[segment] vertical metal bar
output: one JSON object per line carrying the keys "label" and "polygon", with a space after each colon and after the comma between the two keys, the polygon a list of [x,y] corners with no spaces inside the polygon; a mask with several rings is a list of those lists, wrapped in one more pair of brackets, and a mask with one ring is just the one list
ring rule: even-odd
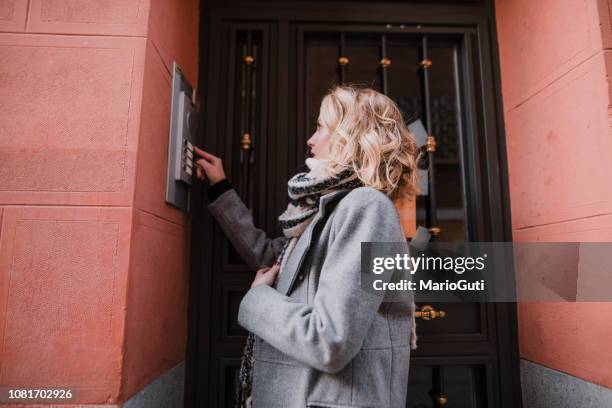
{"label": "vertical metal bar", "polygon": [[446,405],[448,401],[448,397],[445,393],[444,368],[441,366],[435,366],[432,370],[432,376],[433,388],[432,392],[433,406],[436,408],[442,408]]}
{"label": "vertical metal bar", "polygon": [[236,38],[240,45],[241,53],[241,58],[239,63],[241,68],[240,70],[241,76],[240,81],[241,85],[240,92],[240,116],[239,151],[240,149],[239,158],[240,167],[239,171],[238,188],[239,195],[243,193],[245,189],[244,164],[246,157],[245,151],[242,147],[242,137],[246,134],[248,126],[248,120],[246,108],[247,104],[246,92],[247,88],[247,80],[248,66],[246,62],[249,52],[248,47],[243,35],[240,35]]}
{"label": "vertical metal bar", "polygon": [[388,95],[388,77],[387,68],[390,64],[390,60],[387,57],[387,39],[386,34],[383,33],[381,37],[380,67],[381,77],[381,89],[383,94]]}
{"label": "vertical metal bar", "polygon": [[[245,105],[246,115],[246,132],[251,134],[251,100],[250,96],[252,84],[251,85],[252,79],[252,72],[254,61],[251,59],[250,63],[246,61],[244,62],[246,66],[246,85],[244,97],[246,101],[246,107]],[[252,32],[248,30],[247,39],[247,58],[251,57],[254,58],[253,51],[252,36]]]}
{"label": "vertical metal bar", "polygon": [[346,42],[345,33],[340,33],[340,37],[339,56],[338,60],[339,72],[339,81],[342,86],[346,83],[346,71],[348,63],[348,59],[345,54],[346,50]]}
{"label": "vertical metal bar", "polygon": [[[250,107],[249,116],[250,114],[249,128],[252,142],[250,151],[254,150],[253,149],[253,144],[256,138],[256,115],[257,85],[258,61],[258,48],[256,43],[252,45],[252,55],[255,59],[252,65],[251,73],[251,77],[250,102]],[[251,153],[251,160],[253,156]],[[250,161],[252,164],[253,160]]]}
{"label": "vertical metal bar", "polygon": [[428,130],[431,128],[431,116],[430,101],[429,78],[429,73],[428,71],[429,67],[426,61],[429,61],[428,54],[428,39],[427,35],[423,35],[421,45],[421,62],[423,86],[424,96],[425,120],[425,125]]}
{"label": "vertical metal bar", "polygon": [[439,229],[437,226],[437,217],[434,161],[435,139],[431,133],[432,126],[431,115],[431,101],[429,83],[429,70],[432,64],[428,57],[428,36],[423,34],[421,48],[421,61],[420,63],[422,75],[423,93],[423,108],[425,115],[426,122],[425,126],[429,135],[428,137],[427,150],[429,165],[428,171],[429,175],[428,179],[429,183],[429,193],[426,197],[427,205],[427,225],[435,239],[435,235],[439,234]]}
{"label": "vertical metal bar", "polygon": [[[249,127],[251,139],[250,147],[247,153],[248,161],[244,164],[248,169],[254,163],[255,155],[255,143],[257,138],[256,125],[257,78],[258,72],[258,48],[255,42],[252,46],[252,54],[254,61],[252,65],[251,74],[252,74],[250,96],[250,118]],[[249,180],[247,184],[247,203],[251,206],[248,208],[253,208],[253,180]],[[251,168],[247,172],[250,178],[252,179],[251,172]]]}
{"label": "vertical metal bar", "polygon": [[244,200],[248,202],[250,182],[249,181],[249,167],[250,145],[252,138],[252,114],[251,109],[252,103],[251,98],[253,65],[255,61],[253,53],[253,35],[251,31],[248,31],[246,37],[246,47],[243,46],[244,51],[242,60],[243,70],[243,87],[241,91],[241,99],[243,99],[241,121],[243,122],[241,136],[240,150],[241,148],[240,159],[241,166],[240,192]]}
{"label": "vertical metal bar", "polygon": [[[238,36],[238,40],[240,44],[241,53],[240,68],[240,135],[241,139],[246,132],[247,123],[246,110],[246,100],[245,96],[246,88],[247,66],[245,63],[245,59],[248,55],[248,51],[246,45],[242,40],[241,36]],[[245,156],[243,151],[241,147],[240,152],[240,163],[243,163]]]}

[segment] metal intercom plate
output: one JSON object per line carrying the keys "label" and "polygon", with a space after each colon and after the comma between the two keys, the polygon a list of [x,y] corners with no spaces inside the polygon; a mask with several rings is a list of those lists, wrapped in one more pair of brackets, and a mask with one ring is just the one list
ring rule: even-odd
{"label": "metal intercom plate", "polygon": [[189,195],[194,169],[194,154],[193,147],[197,132],[197,125],[198,119],[196,110],[192,100],[193,89],[175,61],[173,67],[172,90],[171,113],[169,133],[166,202],[185,212],[189,212]]}

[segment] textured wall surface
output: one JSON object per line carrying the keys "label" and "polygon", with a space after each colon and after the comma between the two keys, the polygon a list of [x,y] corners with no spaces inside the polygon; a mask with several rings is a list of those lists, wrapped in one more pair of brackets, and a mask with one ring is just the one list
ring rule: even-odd
{"label": "textured wall surface", "polygon": [[599,408],[612,406],[612,389],[606,388],[560,372],[522,359],[521,364],[523,399],[523,408],[548,408],[552,407],[559,408]]}
{"label": "textured wall surface", "polygon": [[[502,87],[509,165],[510,193],[514,240],[523,242],[536,241],[612,241],[612,135],[610,131],[610,46],[612,39],[609,2],[601,0],[544,0],[536,2],[525,0],[495,0],[501,64]],[[518,306],[519,320],[520,352],[522,358],[612,389],[612,350],[609,345],[612,334],[612,303],[523,303]]]}
{"label": "textured wall surface", "polygon": [[2,354],[0,360],[0,382],[3,386],[45,388],[59,387],[70,384],[75,395],[81,395],[89,400],[106,401],[112,398],[112,391],[119,386],[121,362],[121,343],[125,316],[124,307],[128,253],[124,248],[129,248],[131,212],[127,209],[114,208],[15,206],[4,208],[2,216],[2,244],[0,254],[0,286],[2,290],[0,302],[0,334]]}
{"label": "textured wall surface", "polygon": [[146,40],[137,38],[110,38],[106,37],[11,34],[0,34],[0,76],[2,83],[0,90],[0,162],[0,203],[12,204],[130,205],[133,199],[136,150],[138,139],[145,50]]}
{"label": "textured wall surface", "polygon": [[[188,268],[188,217],[164,203],[172,61],[177,60],[195,86],[198,60],[198,2],[143,0],[0,0],[0,221],[0,387],[38,387],[69,386],[75,391],[75,404],[120,404],[185,359]],[[180,382],[170,392],[182,390]]]}
{"label": "textured wall surface", "polygon": [[120,399],[125,400],[181,361],[185,359],[187,320],[189,220],[184,214],[165,204],[165,196],[171,88],[171,73],[173,61],[177,61],[193,86],[197,86],[198,34],[198,2],[194,0],[168,1],[152,0],[151,5],[145,63],[140,132],[139,136],[134,199],[133,237],[131,252],[127,307],[125,353],[123,364],[124,375]]}
{"label": "textured wall surface", "polygon": [[182,407],[184,399],[185,367],[185,362],[182,362],[177,365],[150,383],[143,389],[133,396],[123,404],[123,408],[159,408]]}

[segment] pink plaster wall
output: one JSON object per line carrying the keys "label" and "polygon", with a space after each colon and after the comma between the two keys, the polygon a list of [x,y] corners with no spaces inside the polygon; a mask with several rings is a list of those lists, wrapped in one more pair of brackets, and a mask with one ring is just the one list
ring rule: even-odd
{"label": "pink plaster wall", "polygon": [[[495,0],[501,66],[502,88],[509,166],[510,193],[514,240],[519,242],[538,241],[612,241],[612,142],[609,110],[611,91],[609,80],[611,32],[608,0],[543,0],[535,2],[527,0]],[[600,323],[612,320],[612,303],[523,303],[518,306],[520,347],[521,357],[607,387],[612,387],[612,351],[609,347],[612,331],[609,325]]]}
{"label": "pink plaster wall", "polygon": [[2,211],[2,239],[0,251],[0,323],[1,354],[0,363],[0,383],[4,387],[58,388],[69,384],[79,401],[111,402],[116,397],[120,379],[125,314],[126,276],[129,258],[130,232],[131,210],[123,208],[44,206],[6,206]]}
{"label": "pink plaster wall", "polygon": [[184,67],[192,83],[197,80],[198,48],[198,2],[143,0],[0,0],[0,207],[0,387],[49,387],[69,384],[75,391],[75,404],[120,404],[155,378],[185,358],[189,218],[164,203],[171,65],[174,58]]}
{"label": "pink plaster wall", "polygon": [[121,391],[121,399],[125,400],[161,374],[185,358],[187,323],[189,220],[184,214],[165,204],[165,186],[170,108],[172,63],[175,59],[186,74],[192,85],[196,86],[198,55],[198,2],[193,0],[169,1],[152,0],[145,60],[144,84],[134,200],[135,211],[128,297],[124,367],[124,380]]}

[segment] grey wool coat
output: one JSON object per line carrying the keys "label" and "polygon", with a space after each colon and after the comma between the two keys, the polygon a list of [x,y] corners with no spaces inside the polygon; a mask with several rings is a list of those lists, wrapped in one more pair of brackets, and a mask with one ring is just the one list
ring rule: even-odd
{"label": "grey wool coat", "polygon": [[[382,295],[366,292],[360,286],[361,242],[405,242],[397,212],[393,203],[384,193],[370,187],[360,187],[349,191],[335,191],[321,197],[318,213],[302,234],[287,259],[275,289],[263,284],[250,289],[241,301],[238,317],[239,324],[256,335],[252,390],[253,408],[359,407],[384,408],[405,408],[409,367],[412,314],[412,293],[406,302],[385,302]],[[287,238],[283,237],[272,239],[254,225],[251,214],[235,191],[231,188],[209,204],[208,208],[242,257],[253,270],[273,264]],[[331,203],[337,204],[330,213]]]}

